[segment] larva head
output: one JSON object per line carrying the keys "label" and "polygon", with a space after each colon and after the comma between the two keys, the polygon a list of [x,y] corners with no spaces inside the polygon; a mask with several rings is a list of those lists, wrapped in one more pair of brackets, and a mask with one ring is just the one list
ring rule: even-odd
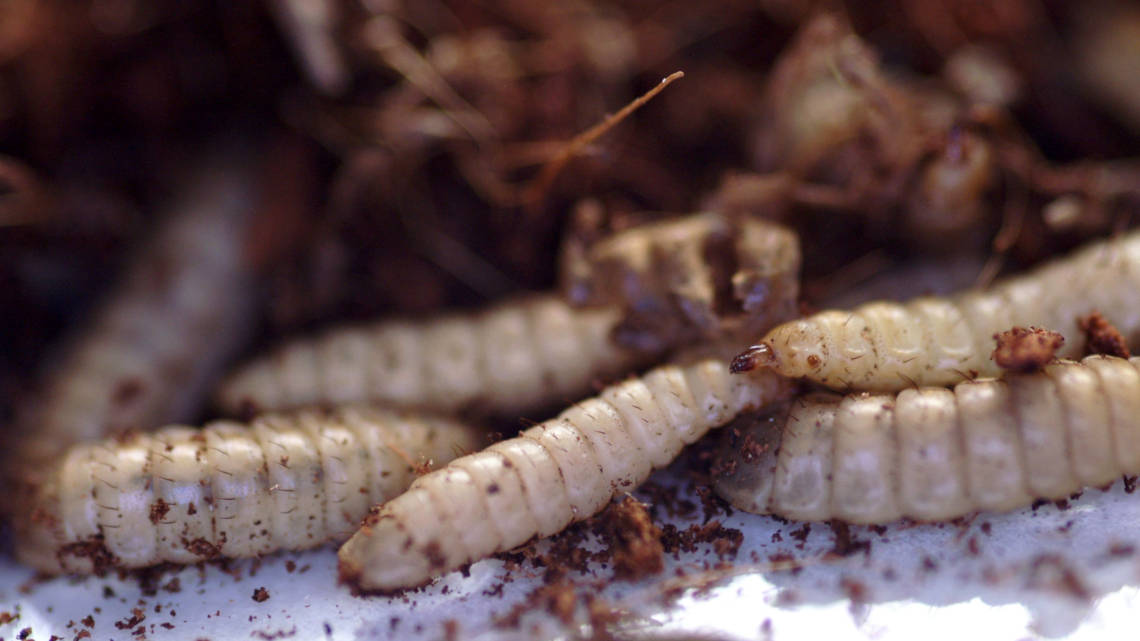
{"label": "larva head", "polygon": [[747,371],[761,367],[772,368],[784,376],[795,377],[807,376],[816,373],[824,367],[828,350],[828,336],[821,324],[805,319],[783,324],[771,331],[761,343],[752,346],[733,360],[730,370],[735,373]]}

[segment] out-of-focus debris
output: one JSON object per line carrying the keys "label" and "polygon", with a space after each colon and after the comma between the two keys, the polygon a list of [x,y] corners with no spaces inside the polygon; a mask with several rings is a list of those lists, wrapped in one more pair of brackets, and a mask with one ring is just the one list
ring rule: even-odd
{"label": "out-of-focus debris", "polygon": [[792,316],[798,300],[800,257],[797,236],[785,227],[762,219],[732,218],[711,212],[640,225],[598,238],[601,215],[597,204],[587,201],[579,205],[575,219],[578,228],[567,236],[562,255],[563,290],[574,305],[619,306],[625,311],[624,319],[614,331],[619,344],[652,352],[696,340],[759,332]]}

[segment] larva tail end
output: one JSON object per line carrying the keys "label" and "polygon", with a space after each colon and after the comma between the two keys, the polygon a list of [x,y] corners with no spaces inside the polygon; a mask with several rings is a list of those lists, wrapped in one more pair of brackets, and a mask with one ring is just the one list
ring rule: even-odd
{"label": "larva tail end", "polygon": [[772,365],[777,361],[774,353],[770,346],[764,343],[753,345],[740,354],[733,358],[730,365],[730,372],[734,374],[748,372],[761,367],[767,367]]}
{"label": "larva tail end", "polygon": [[338,585],[345,585],[354,596],[361,596],[363,593],[360,586],[360,581],[362,574],[362,570],[359,564],[341,557],[338,558],[338,577],[337,581]]}
{"label": "larva tail end", "polygon": [[354,597],[367,597],[371,596],[386,597],[396,596],[427,585],[433,581],[431,577],[415,585],[391,587],[377,587],[370,584],[364,567],[356,561],[346,558],[342,553],[338,558],[338,575],[337,584],[345,586]]}

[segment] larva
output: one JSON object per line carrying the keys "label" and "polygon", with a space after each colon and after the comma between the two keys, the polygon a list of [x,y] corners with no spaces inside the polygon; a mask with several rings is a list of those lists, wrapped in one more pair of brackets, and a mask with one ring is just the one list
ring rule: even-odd
{"label": "larva", "polygon": [[121,286],[109,297],[86,330],[72,341],[40,397],[25,407],[21,422],[26,442],[18,450],[22,461],[51,461],[73,443],[103,437],[106,433],[132,429],[149,429],[172,421],[188,420],[206,394],[206,386],[243,339],[250,320],[252,274],[243,261],[243,232],[252,204],[245,175],[228,164],[204,166],[179,193],[176,208],[147,247],[128,268]]}
{"label": "larva", "polygon": [[615,493],[632,490],[646,479],[652,469],[668,465],[684,446],[748,408],[759,408],[790,393],[790,382],[765,371],[746,377],[731,376],[720,359],[705,359],[686,366],[666,365],[606,389],[598,396],[572,406],[557,417],[480,452],[457,459],[441,470],[418,478],[404,494],[384,504],[339,551],[341,580],[361,589],[383,591],[419,585],[440,574],[499,551],[510,549],[535,536],[548,536],[601,510]]}
{"label": "larva", "polygon": [[763,365],[787,377],[805,377],[832,388],[895,391],[914,385],[945,386],[967,378],[1001,374],[989,357],[994,334],[1018,325],[1045,327],[1062,333],[1066,342],[1058,357],[1078,356],[1082,343],[1078,319],[1097,309],[1127,337],[1140,329],[1140,297],[1133,295],[1140,286],[1140,233],[1134,232],[1120,238],[1092,244],[1067,257],[1049,263],[1025,275],[1009,278],[985,290],[971,290],[948,298],[924,297],[901,303],[879,301],[864,304],[851,311],[830,310],[778,326],[732,363],[735,371]]}
{"label": "larva", "polygon": [[946,520],[978,510],[1005,511],[1028,505],[1036,498],[1063,499],[1084,486],[1104,486],[1123,475],[1140,473],[1140,360],[1097,355],[1078,362],[1057,361],[1036,373],[962,382],[952,389],[930,387],[905,390],[895,395],[813,393],[795,401],[783,417],[765,417],[746,430],[744,448],[738,440],[728,448],[729,463],[717,466],[728,472],[716,482],[717,491],[739,509],[809,521],[836,519],[854,523],[882,523],[906,517],[922,521]]}
{"label": "larva", "polygon": [[474,408],[507,415],[580,395],[594,379],[620,375],[647,357],[612,345],[609,336],[618,316],[612,309],[575,310],[553,296],[540,296],[501,304],[480,313],[447,315],[420,322],[392,320],[369,326],[333,330],[313,340],[297,340],[239,370],[220,388],[219,403],[226,412],[290,408],[321,403],[372,401],[404,407],[427,407],[440,412]]}
{"label": "larva", "polygon": [[249,557],[284,549],[295,550],[348,538],[374,503],[393,497],[407,487],[416,474],[412,467],[419,458],[438,465],[480,445],[482,432],[449,419],[429,418],[362,406],[346,406],[331,412],[307,411],[291,415],[263,415],[247,426],[223,420],[199,429],[173,425],[151,433],[136,433],[119,440],[79,444],[68,451],[40,485],[17,525],[17,557],[23,562],[45,573],[88,573],[109,568],[137,568],[162,562],[189,563],[219,557]]}

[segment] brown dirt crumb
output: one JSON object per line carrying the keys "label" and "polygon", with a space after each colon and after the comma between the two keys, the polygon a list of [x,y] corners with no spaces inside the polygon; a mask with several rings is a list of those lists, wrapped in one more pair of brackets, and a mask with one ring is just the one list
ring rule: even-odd
{"label": "brown dirt crumb", "polygon": [[1038,328],[1013,327],[1012,329],[993,335],[998,345],[991,355],[995,363],[1004,370],[1026,373],[1036,371],[1052,360],[1056,352],[1065,343],[1062,335],[1054,331]]}
{"label": "brown dirt crumb", "polygon": [[666,553],[674,554],[674,558],[679,558],[680,553],[690,553],[696,550],[696,546],[701,543],[711,544],[715,553],[721,558],[734,558],[743,542],[743,535],[741,531],[736,529],[723,527],[720,522],[715,520],[703,525],[693,525],[683,530],[679,530],[669,523],[665,527],[662,539]]}
{"label": "brown dirt crumb", "polygon": [[186,550],[197,556],[207,559],[213,559],[220,556],[220,545],[215,545],[203,538],[198,538],[191,541],[183,540],[183,545]]}
{"label": "brown dirt crumb", "polygon": [[158,524],[163,520],[170,509],[170,505],[166,503],[163,499],[159,498],[155,502],[151,504],[149,517],[152,524]]}
{"label": "brown dirt crumb", "polygon": [[1121,332],[1098,312],[1094,311],[1089,315],[1079,319],[1079,326],[1085,334],[1086,342],[1085,353],[1089,355],[1094,354],[1100,354],[1127,358],[1131,356],[1127,343]]}
{"label": "brown dirt crumb", "polygon": [[832,521],[827,524],[832,530],[835,536],[834,546],[827,554],[833,557],[847,557],[861,552],[865,554],[869,554],[871,549],[871,542],[859,539],[852,535],[848,524],[840,521]]}
{"label": "brown dirt crumb", "polygon": [[267,601],[270,597],[268,590],[264,587],[258,587],[253,591],[252,599],[256,602],[261,603]]}
{"label": "brown dirt crumb", "polygon": [[131,611],[131,617],[115,622],[114,624],[117,629],[124,630],[129,630],[137,627],[140,623],[146,619],[145,612],[139,608],[133,608]]}
{"label": "brown dirt crumb", "polygon": [[663,555],[662,532],[652,521],[644,505],[628,496],[621,501],[611,506],[609,510],[609,517],[606,521],[606,534],[611,543],[615,578],[631,581],[662,572],[664,566]]}
{"label": "brown dirt crumb", "polygon": [[9,612],[5,611],[0,613],[0,625],[8,624],[19,619],[20,615],[18,613],[14,615]]}
{"label": "brown dirt crumb", "polygon": [[101,575],[118,564],[118,560],[103,544],[102,535],[87,540],[64,545],[58,549],[58,557],[63,558],[71,556],[78,558],[86,558],[91,561],[96,575]]}

